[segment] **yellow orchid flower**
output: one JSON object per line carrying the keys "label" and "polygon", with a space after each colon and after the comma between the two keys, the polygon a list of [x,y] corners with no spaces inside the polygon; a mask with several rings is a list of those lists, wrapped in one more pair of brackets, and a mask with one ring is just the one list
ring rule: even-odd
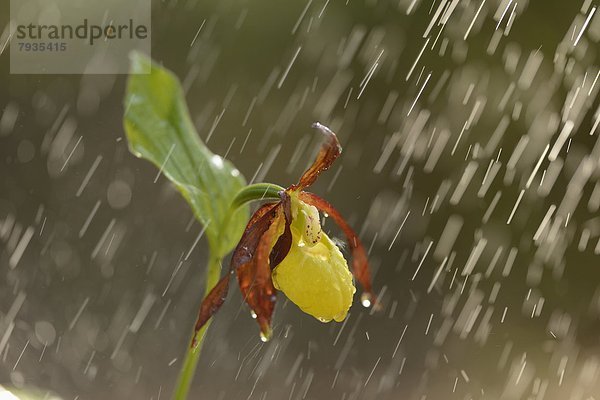
{"label": "yellow orchid flower", "polygon": [[[319,175],[328,168],[342,152],[336,136],[330,129],[316,122],[313,126],[324,135],[326,140],[312,165],[301,177],[299,182],[279,192],[280,201],[263,205],[254,213],[233,253],[228,274],[215,286],[202,303],[196,325],[196,333],[223,304],[228,291],[231,275],[236,274],[241,292],[259,324],[263,341],[271,337],[271,318],[275,306],[277,291],[281,291],[302,310],[323,322],[335,321],[339,322],[345,319],[352,304],[355,291],[354,278],[363,286],[362,304],[368,306],[372,304],[372,293],[370,273],[366,253],[358,237],[338,211],[325,200],[304,190],[317,180]],[[353,256],[352,272],[339,248],[321,229],[319,211],[326,214],[337,223],[344,232]]]}
{"label": "yellow orchid flower", "polygon": [[275,288],[284,292],[289,299],[305,312],[324,322],[344,320],[352,303],[353,297],[356,290],[346,260],[337,246],[321,229],[317,208],[298,199],[298,195],[294,193],[290,196],[291,201],[292,221],[291,226],[292,244],[288,253],[278,266],[272,271],[272,277]]}

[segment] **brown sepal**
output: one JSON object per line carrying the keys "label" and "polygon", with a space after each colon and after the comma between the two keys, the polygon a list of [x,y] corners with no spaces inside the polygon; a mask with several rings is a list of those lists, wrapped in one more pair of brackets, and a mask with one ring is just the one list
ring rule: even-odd
{"label": "brown sepal", "polygon": [[264,338],[270,337],[271,327],[271,319],[275,305],[277,292],[273,284],[271,276],[270,256],[273,245],[278,239],[277,234],[282,231],[283,225],[286,224],[283,207],[280,202],[269,214],[275,213],[275,215],[271,220],[268,228],[261,237],[257,245],[255,254],[251,261],[240,266],[237,270],[237,276],[240,289],[245,300],[254,313]]}
{"label": "brown sepal", "polygon": [[313,184],[321,173],[329,168],[335,160],[340,155],[342,150],[336,135],[327,127],[317,122],[312,125],[312,127],[318,130],[326,137],[326,141],[323,144],[314,162],[303,174],[297,184],[291,186],[288,190],[302,190]]}

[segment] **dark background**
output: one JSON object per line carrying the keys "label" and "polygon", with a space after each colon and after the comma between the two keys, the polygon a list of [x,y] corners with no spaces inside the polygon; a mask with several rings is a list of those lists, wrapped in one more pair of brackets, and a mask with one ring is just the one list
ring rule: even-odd
{"label": "dark background", "polygon": [[[498,28],[494,14],[508,3],[486,0],[467,40],[462,39],[481,2],[460,0],[431,50],[442,25],[434,25],[428,45],[409,79],[405,79],[425,41],[423,34],[440,3],[417,0],[407,15],[411,1],[313,0],[295,32],[291,33],[306,5],[304,1],[154,1],[152,27],[152,57],[180,76],[198,133],[204,140],[218,120],[208,144],[211,150],[230,159],[247,178],[289,186],[312,160],[320,139],[309,127],[317,119],[337,132],[345,151],[339,161],[311,189],[337,206],[357,230],[370,251],[375,286],[382,295],[383,312],[373,313],[356,303],[344,324],[322,324],[281,298],[274,319],[275,339],[264,345],[240,295],[234,290],[211,326],[190,398],[227,399],[585,399],[600,395],[599,251],[600,221],[596,205],[599,150],[594,148],[600,130],[588,135],[598,114],[598,88],[600,20],[597,13],[576,47],[572,45],[595,1],[512,1]],[[0,384],[54,393],[64,399],[168,398],[173,388],[203,291],[207,248],[202,242],[177,272],[168,290],[163,294],[182,254],[188,251],[201,229],[183,200],[163,176],[155,184],[156,168],[128,153],[122,123],[125,76],[21,76],[8,74],[9,53],[0,54],[0,339],[8,334],[10,317],[16,310],[12,331],[0,356]],[[567,119],[575,126],[554,163],[545,159],[528,190],[525,184],[548,143],[551,149]],[[29,226],[34,234],[16,268],[11,268],[9,260]],[[424,167],[444,131],[450,136],[433,171]],[[469,277],[460,274],[481,238],[487,242]],[[447,223],[458,218],[464,222],[455,242],[442,233]],[[477,196],[489,165],[500,168],[485,195]],[[8,2],[3,2],[0,15],[1,45],[8,39]],[[450,200],[466,170],[477,167],[463,195]],[[550,206],[558,207],[547,228],[537,242],[532,239]],[[529,58],[541,60],[528,85],[522,75]],[[504,116],[509,123],[504,136],[487,145]],[[429,285],[445,256],[450,258],[429,294]],[[279,89],[279,81],[299,46],[301,51]],[[378,65],[359,98],[363,80],[380,54]],[[98,201],[99,207],[83,236],[79,233]],[[84,190],[77,194],[92,165],[98,165]],[[523,197],[510,224],[506,223],[522,189]],[[500,246],[502,250],[492,273],[485,274]],[[475,106],[475,117],[451,152]],[[499,192],[499,202],[489,217],[484,214]],[[501,38],[492,52],[489,45],[496,31]],[[341,233],[328,221],[325,228],[335,237]],[[430,72],[431,76],[413,109],[413,103]],[[556,170],[555,182],[539,185]],[[408,211],[410,215],[394,242],[395,236]],[[524,149],[517,145],[524,135],[529,139]],[[514,19],[508,35],[503,35],[510,17]],[[570,207],[567,200],[580,195],[580,200]],[[357,37],[357,51],[347,50]]]}

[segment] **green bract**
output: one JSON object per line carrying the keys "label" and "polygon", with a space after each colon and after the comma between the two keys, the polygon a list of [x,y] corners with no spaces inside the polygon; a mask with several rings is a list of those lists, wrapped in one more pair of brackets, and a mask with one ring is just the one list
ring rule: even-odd
{"label": "green bract", "polygon": [[[206,234],[213,255],[221,258],[235,246],[241,235],[248,218],[248,209],[246,205],[238,208],[236,212],[231,213],[230,206],[237,193],[245,186],[245,179],[230,162],[211,152],[200,139],[191,120],[182,89],[177,78],[169,71],[156,64],[140,53],[133,53],[131,57],[131,71],[126,94],[124,123],[130,149],[136,156],[144,158],[155,164],[169,180],[173,182],[192,208],[196,217],[206,228]],[[150,74],[142,74],[149,69]]]}

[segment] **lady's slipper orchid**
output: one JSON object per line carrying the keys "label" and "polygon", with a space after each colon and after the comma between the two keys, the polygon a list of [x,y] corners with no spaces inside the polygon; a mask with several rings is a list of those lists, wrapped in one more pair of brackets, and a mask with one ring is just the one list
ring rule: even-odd
{"label": "lady's slipper orchid", "polygon": [[357,235],[333,206],[316,195],[305,191],[333,162],[342,152],[335,133],[323,125],[316,123],[312,126],[327,137],[315,161],[303,175],[298,183],[279,193],[280,201],[263,205],[254,213],[233,253],[228,274],[220,280],[203,301],[195,328],[196,333],[224,303],[232,274],[236,273],[240,289],[245,300],[252,310],[259,324],[263,341],[271,337],[271,319],[276,300],[277,291],[281,291],[305,312],[324,322],[344,320],[352,303],[355,287],[346,261],[337,245],[323,232],[320,224],[319,211],[331,217],[344,232],[353,256],[352,272],[363,288],[362,304],[368,307],[372,301],[372,290],[368,263],[365,251]]}

